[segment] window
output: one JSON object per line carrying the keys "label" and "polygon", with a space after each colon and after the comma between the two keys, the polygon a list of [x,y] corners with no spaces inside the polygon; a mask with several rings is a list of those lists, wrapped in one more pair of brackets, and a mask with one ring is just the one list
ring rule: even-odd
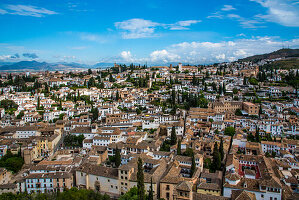
{"label": "window", "polygon": [[170,186],[168,185],[166,185],[166,190],[170,190]]}
{"label": "window", "polygon": [[264,194],[261,194],[261,198],[264,198]]}
{"label": "window", "polygon": [[111,185],[111,188],[113,188],[113,185]]}
{"label": "window", "polygon": [[110,179],[108,179],[108,182],[110,182]]}
{"label": "window", "polygon": [[166,194],[166,198],[169,198],[170,196],[168,192]]}

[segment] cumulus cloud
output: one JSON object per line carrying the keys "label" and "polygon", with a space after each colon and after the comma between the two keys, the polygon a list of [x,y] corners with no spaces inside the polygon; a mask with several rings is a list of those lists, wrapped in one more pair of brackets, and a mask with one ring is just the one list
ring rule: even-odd
{"label": "cumulus cloud", "polygon": [[7,14],[18,15],[27,16],[38,17],[42,17],[46,15],[51,15],[58,14],[57,12],[53,11],[43,8],[30,5],[18,5],[8,4],[10,5],[5,5],[4,7],[0,9],[0,14]]}
{"label": "cumulus cloud", "polygon": [[38,58],[38,56],[34,53],[23,53],[22,55],[27,58],[34,59]]}
{"label": "cumulus cloud", "polygon": [[15,54],[10,57],[12,59],[16,59],[20,58],[19,54],[17,53]]}
{"label": "cumulus cloud", "polygon": [[114,24],[117,29],[121,30],[122,38],[127,39],[145,38],[158,36],[154,33],[157,28],[162,28],[172,30],[188,30],[190,25],[195,24],[201,22],[201,20],[191,20],[179,21],[175,23],[171,24],[166,24],[150,21],[152,20],[147,20],[139,18],[133,18],[135,19],[131,19],[120,22],[117,22]]}
{"label": "cumulus cloud", "polygon": [[266,21],[273,22],[280,24],[284,26],[293,27],[299,27],[299,5],[297,0],[287,0],[289,1],[283,0],[250,0],[258,3],[262,6],[267,9],[266,14],[260,14],[255,16],[259,18]]}
{"label": "cumulus cloud", "polygon": [[121,54],[120,53],[122,59],[126,62],[135,62],[136,61],[133,57],[130,51],[122,51]]}
{"label": "cumulus cloud", "polygon": [[235,10],[237,9],[235,8],[231,5],[224,5],[224,7],[220,10],[224,11],[228,11]]}
{"label": "cumulus cloud", "polygon": [[180,56],[174,53],[168,52],[168,51],[164,49],[165,50],[159,50],[153,51],[150,55],[150,61],[155,63],[156,62],[161,62],[165,63],[170,62],[175,62],[179,60],[180,60]]}
{"label": "cumulus cloud", "polygon": [[137,58],[129,51],[125,51],[121,52],[120,56],[109,60],[119,62],[124,62],[128,63],[132,62],[139,63],[160,64],[164,64],[176,62],[180,62],[194,64],[205,64],[221,62],[231,62],[241,58],[259,54],[268,53],[280,49],[282,45],[289,46],[292,48],[299,48],[299,39],[295,39],[282,42],[280,38],[276,37],[270,37],[266,36],[264,37],[258,37],[237,39],[229,41],[215,42],[185,42],[171,45],[167,47],[160,50],[159,49],[152,52],[147,56],[142,58]]}

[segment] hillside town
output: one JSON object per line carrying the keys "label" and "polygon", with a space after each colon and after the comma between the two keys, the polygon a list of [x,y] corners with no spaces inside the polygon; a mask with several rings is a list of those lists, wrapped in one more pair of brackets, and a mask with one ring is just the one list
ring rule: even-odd
{"label": "hillside town", "polygon": [[137,191],[139,199],[190,200],[205,199],[210,200],[278,200],[299,199],[299,119],[299,72],[297,68],[277,67],[270,64],[276,60],[262,60],[258,62],[237,62],[208,65],[185,65],[181,63],[164,66],[156,66],[115,64],[111,68],[65,71],[0,72],[0,194],[9,193],[55,193],[74,188],[92,190],[113,199],[135,199],[131,196]]}

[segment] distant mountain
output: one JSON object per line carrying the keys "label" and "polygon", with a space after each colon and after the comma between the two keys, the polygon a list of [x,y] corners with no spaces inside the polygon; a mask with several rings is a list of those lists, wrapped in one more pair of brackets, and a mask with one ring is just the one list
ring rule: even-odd
{"label": "distant mountain", "polygon": [[61,70],[80,69],[85,68],[86,66],[76,63],[49,63],[45,62],[29,61],[19,61],[21,62],[11,63],[6,63],[3,65],[2,66],[0,62],[0,71],[44,71],[48,70],[50,71]]}
{"label": "distant mountain", "polygon": [[95,68],[107,68],[115,66],[114,65],[114,63],[107,63],[101,62],[100,63],[96,63],[96,64],[92,66]]}
{"label": "distant mountain", "polygon": [[20,61],[20,62],[9,64],[4,65],[0,66],[0,70],[47,70],[47,68],[51,65],[45,62],[29,61]]}
{"label": "distant mountain", "polygon": [[282,49],[269,53],[260,55],[256,55],[241,59],[237,60],[240,61],[250,61],[257,62],[264,59],[272,59],[284,57],[299,57],[299,49]]}

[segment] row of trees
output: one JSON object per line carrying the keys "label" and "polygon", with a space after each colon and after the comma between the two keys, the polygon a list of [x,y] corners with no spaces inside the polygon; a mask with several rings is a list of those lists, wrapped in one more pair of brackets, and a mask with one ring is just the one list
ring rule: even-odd
{"label": "row of trees", "polygon": [[70,134],[69,134],[64,137],[64,141],[63,141],[65,146],[70,147],[83,147],[83,140],[85,139],[84,136],[83,134],[82,136],[82,134],[78,136]]}
{"label": "row of trees", "polygon": [[174,90],[172,90],[171,93],[171,97],[169,100],[169,101],[173,108],[174,107],[177,105],[183,105],[184,108],[188,110],[191,108],[189,107],[196,107],[207,108],[208,106],[208,102],[205,98],[203,94],[198,95],[187,92],[178,93]]}

